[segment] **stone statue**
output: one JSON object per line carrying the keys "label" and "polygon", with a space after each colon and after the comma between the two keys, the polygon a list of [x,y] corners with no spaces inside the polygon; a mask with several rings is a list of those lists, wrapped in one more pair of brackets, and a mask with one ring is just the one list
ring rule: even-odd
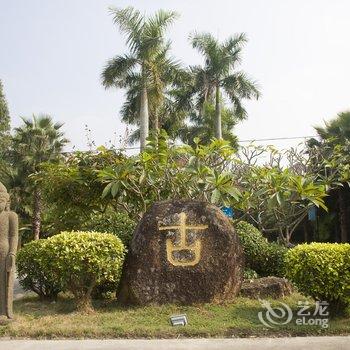
{"label": "stone statue", "polygon": [[15,258],[18,241],[18,219],[16,213],[9,211],[9,200],[10,198],[4,185],[0,181],[0,316],[5,315],[9,319],[13,319],[12,303],[13,305],[13,289],[15,266]]}

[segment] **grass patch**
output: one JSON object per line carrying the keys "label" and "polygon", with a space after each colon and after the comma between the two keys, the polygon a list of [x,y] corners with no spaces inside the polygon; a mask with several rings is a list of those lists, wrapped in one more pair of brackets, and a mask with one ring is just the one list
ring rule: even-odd
{"label": "grass patch", "polygon": [[[172,305],[137,307],[122,307],[112,300],[94,302],[95,312],[91,314],[82,314],[75,312],[74,303],[70,298],[62,298],[56,303],[42,303],[35,297],[28,297],[14,302],[14,306],[16,321],[5,325],[0,325],[0,336],[15,338],[46,338],[50,339],[61,338],[164,338],[191,337],[231,337],[274,336],[337,335],[350,334],[350,318],[348,317],[330,319],[328,329],[317,326],[297,326],[294,318],[289,324],[269,328],[260,323],[257,312],[264,310],[258,301],[245,298],[238,298],[234,303],[216,304],[207,304],[195,306],[184,306]],[[169,323],[169,316],[180,313],[186,313],[189,320],[189,325],[182,327],[172,327]],[[295,315],[297,310],[297,302],[306,298],[298,294],[294,294],[289,297],[271,303],[283,302],[290,305]]]}

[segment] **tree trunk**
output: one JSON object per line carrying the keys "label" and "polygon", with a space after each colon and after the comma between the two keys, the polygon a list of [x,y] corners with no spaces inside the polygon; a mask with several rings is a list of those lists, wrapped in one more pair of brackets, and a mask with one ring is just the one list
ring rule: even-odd
{"label": "tree trunk", "polygon": [[77,309],[80,313],[89,314],[93,313],[94,311],[92,304],[91,296],[84,295],[77,299],[76,301]]}
{"label": "tree trunk", "polygon": [[199,116],[201,120],[204,116],[205,114],[205,109],[206,99],[201,105],[199,109]]}
{"label": "tree trunk", "polygon": [[140,111],[140,151],[142,152],[144,149],[146,145],[146,140],[148,136],[149,132],[149,120],[148,101],[147,90],[144,86],[141,92]]}
{"label": "tree trunk", "polygon": [[153,136],[154,136],[157,143],[158,146],[158,138],[160,129],[160,125],[158,111],[156,107],[154,122],[154,127]]}
{"label": "tree trunk", "polygon": [[304,221],[303,226],[304,242],[307,243],[309,242],[308,235],[308,229],[306,221]]}
{"label": "tree trunk", "polygon": [[216,87],[216,95],[215,114],[215,135],[217,139],[222,139],[222,130],[221,113],[220,94],[220,88],[218,84]]}
{"label": "tree trunk", "polygon": [[32,230],[33,228],[34,239],[37,240],[40,238],[41,222],[42,199],[40,189],[36,187],[34,190],[33,207]]}
{"label": "tree trunk", "polygon": [[94,311],[92,303],[92,294],[94,287],[95,289],[96,283],[94,282],[90,284],[90,285],[84,293],[77,293],[74,295],[76,300],[77,310],[82,313],[93,313]]}
{"label": "tree trunk", "polygon": [[160,124],[158,110],[156,107],[154,122],[154,129],[156,133],[158,133],[160,129]]}
{"label": "tree trunk", "polygon": [[343,244],[344,243],[348,242],[348,232],[350,228],[349,221],[349,217],[347,201],[347,193],[348,189],[347,187],[343,187],[338,189],[338,199],[339,211],[340,233],[340,240]]}

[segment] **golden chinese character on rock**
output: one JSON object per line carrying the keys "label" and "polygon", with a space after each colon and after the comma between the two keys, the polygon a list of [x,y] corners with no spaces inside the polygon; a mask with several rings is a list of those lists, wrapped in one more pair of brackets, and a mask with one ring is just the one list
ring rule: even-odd
{"label": "golden chinese character on rock", "polygon": [[[163,226],[159,227],[159,231],[169,231],[174,230],[179,232],[180,236],[179,242],[174,244],[171,239],[167,239],[166,242],[167,258],[170,263],[175,266],[192,266],[196,265],[200,261],[202,245],[200,240],[196,239],[194,243],[188,244],[187,239],[187,231],[191,230],[193,231],[200,230],[204,230],[208,228],[208,225],[186,225],[187,217],[186,213],[182,212],[179,215],[179,224],[172,226]],[[174,253],[187,253],[184,258],[174,258]]]}

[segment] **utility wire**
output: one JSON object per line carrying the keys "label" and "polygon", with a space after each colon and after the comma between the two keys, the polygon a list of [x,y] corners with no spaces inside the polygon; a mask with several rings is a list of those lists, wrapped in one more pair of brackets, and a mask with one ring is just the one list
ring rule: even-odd
{"label": "utility wire", "polygon": [[274,138],[258,139],[242,140],[238,140],[239,143],[253,142],[260,141],[267,141],[284,140],[302,139],[313,138],[318,136],[297,136],[295,137],[284,137]]}
{"label": "utility wire", "polygon": [[[270,141],[287,140],[306,139],[318,137],[314,135],[310,135],[308,136],[304,136],[284,137],[271,138],[253,139],[239,140],[236,142],[241,143],[248,143],[266,141]],[[113,149],[115,150],[137,150],[141,147],[137,146],[133,146],[135,147],[116,148]],[[72,153],[76,150],[73,150],[69,152],[62,152],[65,153]]]}

